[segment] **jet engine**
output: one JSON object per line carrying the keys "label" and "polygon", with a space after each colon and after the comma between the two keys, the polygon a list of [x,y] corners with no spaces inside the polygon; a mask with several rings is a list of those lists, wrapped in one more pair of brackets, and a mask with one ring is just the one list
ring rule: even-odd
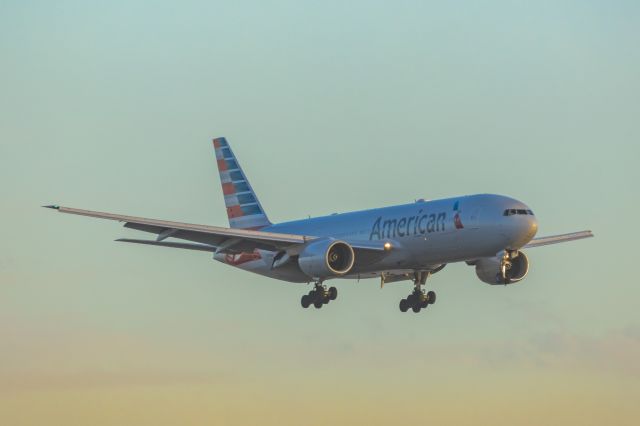
{"label": "jet engine", "polygon": [[495,257],[478,259],[475,263],[476,274],[480,280],[488,284],[495,285],[502,285],[515,283],[524,279],[528,272],[529,267],[529,263],[528,259],[524,253],[519,251],[501,253]]}
{"label": "jet engine", "polygon": [[298,256],[298,264],[301,270],[307,275],[312,278],[323,278],[331,276],[338,276],[346,274],[352,269],[355,261],[355,256],[353,248],[347,243],[340,241],[326,239],[309,243]]}

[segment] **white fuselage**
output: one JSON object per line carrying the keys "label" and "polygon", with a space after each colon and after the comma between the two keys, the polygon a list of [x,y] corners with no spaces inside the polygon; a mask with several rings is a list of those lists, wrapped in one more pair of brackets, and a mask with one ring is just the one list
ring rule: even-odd
{"label": "white fuselage", "polygon": [[[505,249],[516,250],[528,243],[537,233],[537,220],[529,208],[520,201],[502,195],[481,194],[430,201],[418,201],[414,203],[346,213],[275,224],[260,230],[265,231],[353,241],[380,241],[389,242],[392,248],[390,253],[359,268],[358,273],[341,277],[346,278],[370,278],[388,271],[408,271],[431,270],[443,264],[491,257]],[[275,252],[258,250],[252,252],[234,255],[216,254],[215,259],[243,269],[278,279],[295,282],[307,282],[311,279],[294,264],[281,268],[272,269]]]}

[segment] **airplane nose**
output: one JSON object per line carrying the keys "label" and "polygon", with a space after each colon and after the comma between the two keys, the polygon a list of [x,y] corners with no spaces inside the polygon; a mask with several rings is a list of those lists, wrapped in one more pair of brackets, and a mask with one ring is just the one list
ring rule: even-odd
{"label": "airplane nose", "polygon": [[536,218],[532,216],[528,216],[524,217],[520,217],[513,236],[515,237],[512,241],[512,247],[516,248],[520,248],[524,246],[533,239],[538,229],[538,224]]}
{"label": "airplane nose", "polygon": [[508,226],[504,229],[508,242],[508,248],[513,249],[517,249],[521,248],[531,241],[537,233],[538,227],[537,219],[531,215],[521,216],[513,217]]}
{"label": "airplane nose", "polygon": [[532,240],[536,234],[538,229],[538,224],[537,219],[533,216],[528,216],[527,219],[526,223],[524,226],[526,234],[525,239],[526,239],[526,243],[525,244]]}

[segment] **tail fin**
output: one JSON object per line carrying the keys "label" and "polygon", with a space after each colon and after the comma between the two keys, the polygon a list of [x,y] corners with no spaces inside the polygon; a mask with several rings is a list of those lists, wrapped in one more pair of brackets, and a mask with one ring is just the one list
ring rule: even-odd
{"label": "tail fin", "polygon": [[249,182],[237,161],[225,138],[221,137],[213,140],[220,178],[230,225],[231,228],[250,229],[262,228],[271,224],[263,210],[261,205]]}

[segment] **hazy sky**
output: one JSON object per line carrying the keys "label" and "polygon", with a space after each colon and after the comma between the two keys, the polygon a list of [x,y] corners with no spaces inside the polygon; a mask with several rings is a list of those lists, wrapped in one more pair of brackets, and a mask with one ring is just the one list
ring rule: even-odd
{"label": "hazy sky", "polygon": [[[266,1],[215,2],[61,1],[1,1],[0,11],[0,423],[9,425],[342,424],[386,424],[403,422],[445,424],[636,424],[640,413],[640,329],[637,236],[640,93],[640,3],[634,1],[352,2]],[[38,206],[51,203],[157,218],[227,226],[227,221],[210,139],[226,135],[273,222],[430,198],[481,192],[509,194],[529,204],[540,220],[539,236],[592,228],[596,239],[527,251],[533,266],[527,279],[518,285],[492,287],[481,283],[467,265],[450,265],[430,281],[439,303],[419,314],[398,312],[398,301],[411,291],[409,282],[379,288],[379,281],[341,282],[339,299],[321,310],[302,310],[298,300],[309,288],[244,273],[211,260],[209,254],[120,244],[111,240],[125,236],[147,237],[109,222],[56,214]]]}

